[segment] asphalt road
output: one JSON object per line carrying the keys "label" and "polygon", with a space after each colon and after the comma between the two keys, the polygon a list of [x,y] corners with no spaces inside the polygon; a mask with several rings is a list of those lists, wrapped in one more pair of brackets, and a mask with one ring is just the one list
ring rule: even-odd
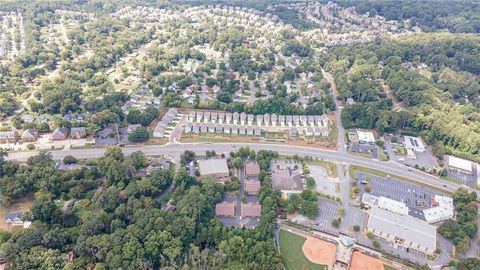
{"label": "asphalt road", "polygon": [[[148,155],[170,154],[174,159],[178,160],[179,156],[186,150],[191,150],[198,153],[204,153],[208,150],[214,150],[218,153],[227,153],[241,147],[249,147],[254,150],[272,150],[284,155],[290,155],[309,156],[315,158],[328,160],[339,163],[354,164],[393,174],[421,182],[447,191],[454,192],[461,185],[446,181],[426,173],[413,169],[392,161],[386,162],[351,155],[346,152],[341,152],[318,149],[314,148],[266,144],[253,144],[237,143],[219,144],[200,143],[196,144],[170,144],[159,146],[127,147],[121,148],[126,156],[135,151],[139,150]],[[104,154],[105,148],[95,148],[93,149],[71,149],[51,152],[54,159],[58,160],[68,155],[72,155],[78,158],[101,158]],[[31,156],[35,155],[39,152],[17,152],[9,153],[8,159],[12,160],[25,161]],[[468,190],[473,191],[473,189]]]}

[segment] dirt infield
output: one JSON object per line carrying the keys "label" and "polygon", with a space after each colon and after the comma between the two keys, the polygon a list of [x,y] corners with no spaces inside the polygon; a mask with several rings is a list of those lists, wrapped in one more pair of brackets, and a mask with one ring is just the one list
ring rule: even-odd
{"label": "dirt infield", "polygon": [[353,254],[349,270],[384,270],[384,266],[382,262],[380,260],[370,256],[360,253],[362,252],[354,251]]}
{"label": "dirt infield", "polygon": [[327,265],[330,270],[335,261],[336,251],[336,246],[332,243],[325,241],[312,237],[308,237],[302,247],[303,252],[306,258],[312,262],[318,264]]}

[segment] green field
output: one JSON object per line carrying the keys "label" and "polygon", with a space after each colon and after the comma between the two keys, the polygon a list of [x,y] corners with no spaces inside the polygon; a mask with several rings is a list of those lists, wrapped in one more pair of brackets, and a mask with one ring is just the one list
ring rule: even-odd
{"label": "green field", "polygon": [[384,270],[397,270],[397,268],[392,267],[388,265],[384,265]]}
{"label": "green field", "polygon": [[289,232],[284,230],[280,230],[279,235],[280,251],[284,265],[287,270],[328,270],[327,266],[323,265],[315,264],[311,262],[303,255],[302,248],[303,244],[306,240],[305,238]]}

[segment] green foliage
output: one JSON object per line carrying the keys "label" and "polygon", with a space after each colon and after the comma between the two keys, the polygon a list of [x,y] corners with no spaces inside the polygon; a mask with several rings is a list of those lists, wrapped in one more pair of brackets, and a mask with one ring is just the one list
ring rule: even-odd
{"label": "green foliage", "polygon": [[129,133],[128,139],[129,141],[134,142],[142,142],[147,141],[150,137],[150,135],[147,129],[143,127],[138,127],[137,129],[130,134]]}

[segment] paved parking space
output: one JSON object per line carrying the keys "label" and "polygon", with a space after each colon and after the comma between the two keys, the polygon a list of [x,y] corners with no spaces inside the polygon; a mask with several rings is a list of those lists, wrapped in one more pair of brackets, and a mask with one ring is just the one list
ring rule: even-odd
{"label": "paved parking space", "polygon": [[339,197],[339,196],[336,191],[336,186],[337,182],[331,180],[327,175],[326,169],[324,167],[316,165],[308,165],[309,171],[310,169],[310,174],[315,180],[316,185],[315,188],[316,191],[335,197]]}
{"label": "paved parking space", "polygon": [[[385,148],[387,152],[391,159],[400,163],[413,167],[417,164],[419,168],[425,168],[428,172],[428,170],[432,170],[436,167],[436,163],[434,159],[433,154],[430,148],[425,149],[425,152],[415,152],[415,158],[409,157],[405,154],[406,155],[399,155],[394,152],[394,150],[399,144],[395,143],[391,143],[392,136],[385,136]],[[397,141],[402,142],[401,138]],[[403,146],[403,142],[402,144],[401,146]]]}
{"label": "paved parking space", "polygon": [[376,145],[362,144],[354,143],[350,143],[350,149],[352,152],[367,153],[371,153],[373,159],[378,159],[379,157],[378,147]]}
{"label": "paved parking space", "polygon": [[[372,189],[373,190],[369,193],[375,196],[381,196],[405,203],[409,208],[409,215],[420,219],[425,220],[422,209],[427,209],[431,207],[431,201],[435,194],[445,196],[447,195],[417,185],[399,180],[391,177],[387,178],[377,176],[361,172],[356,172],[356,177],[361,181],[367,181]],[[364,188],[368,185],[360,184],[361,191],[364,192]]]}
{"label": "paved parking space", "polygon": [[472,174],[468,174],[453,170],[449,170],[447,171],[448,175],[448,177],[461,183],[468,186],[476,186],[477,184],[477,166],[472,166],[472,170],[473,168]]}
{"label": "paved parking space", "polygon": [[259,222],[259,218],[250,218],[242,217],[244,218],[236,217],[216,217],[221,221],[222,221],[225,226],[230,227],[238,227],[253,228],[257,226]]}

